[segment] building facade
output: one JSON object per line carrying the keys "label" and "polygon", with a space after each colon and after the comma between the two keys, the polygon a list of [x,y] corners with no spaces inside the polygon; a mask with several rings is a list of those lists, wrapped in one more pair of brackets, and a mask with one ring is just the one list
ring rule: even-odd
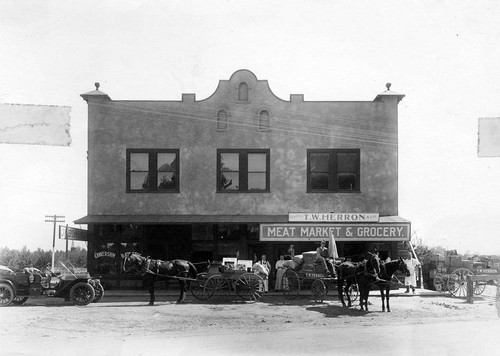
{"label": "building facade", "polygon": [[120,271],[121,257],[126,251],[135,251],[159,259],[183,258],[194,262],[232,257],[252,260],[265,253],[272,263],[282,254],[287,254],[292,244],[296,254],[316,249],[317,242],[334,234],[340,257],[357,261],[368,250],[378,250],[382,257],[396,258],[410,236],[410,222],[398,216],[398,103],[404,96],[388,89],[371,101],[305,101],[302,94],[291,94],[289,100],[283,100],[273,94],[266,80],[260,80],[249,70],[238,70],[227,80],[220,80],[216,91],[207,99],[197,100],[195,94],[183,94],[179,101],[114,101],[96,85],[96,90],[81,95],[88,104],[88,215],[74,222],[88,225],[88,267],[91,273],[102,274],[108,283],[121,287],[137,286],[138,281]]}

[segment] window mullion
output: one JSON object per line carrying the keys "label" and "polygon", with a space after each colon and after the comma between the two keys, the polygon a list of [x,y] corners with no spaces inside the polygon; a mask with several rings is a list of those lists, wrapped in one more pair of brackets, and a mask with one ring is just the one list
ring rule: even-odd
{"label": "window mullion", "polygon": [[248,168],[248,153],[246,152],[241,152],[239,156],[239,164],[240,186],[240,191],[248,191],[248,173],[249,175]]}
{"label": "window mullion", "polygon": [[329,190],[336,190],[338,189],[337,178],[338,170],[337,161],[337,157],[336,152],[332,151],[329,154],[329,167],[330,169]]}
{"label": "window mullion", "polygon": [[270,189],[270,151],[267,151],[266,154],[266,191],[269,191]]}
{"label": "window mullion", "polygon": [[157,177],[158,176],[157,171],[157,154],[156,152],[152,152],[150,153],[149,154],[149,167],[150,185],[149,189],[154,191],[158,190],[158,186]]}

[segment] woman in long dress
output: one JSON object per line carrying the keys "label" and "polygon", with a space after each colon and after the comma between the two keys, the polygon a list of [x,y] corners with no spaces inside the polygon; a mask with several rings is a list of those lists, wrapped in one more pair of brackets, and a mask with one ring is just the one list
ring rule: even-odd
{"label": "woman in long dress", "polygon": [[284,263],[285,265],[284,255],[280,255],[279,260],[276,262],[275,266],[276,270],[276,274],[275,291],[281,291],[282,289],[282,278],[285,271],[285,268]]}

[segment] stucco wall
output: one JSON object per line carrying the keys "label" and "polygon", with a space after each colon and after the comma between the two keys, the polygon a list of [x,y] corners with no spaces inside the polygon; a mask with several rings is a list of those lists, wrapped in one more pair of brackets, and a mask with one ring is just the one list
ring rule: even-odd
{"label": "stucco wall", "polygon": [[[233,74],[230,79],[221,81],[215,93],[207,99],[196,101],[194,96],[186,95],[183,101],[117,101],[89,98],[89,214],[286,214],[290,212],[324,211],[347,212],[378,212],[382,215],[398,215],[397,154],[397,99],[389,96],[380,101],[364,102],[304,102],[300,96],[294,96],[292,101],[278,99],[270,90],[267,81],[258,81],[251,72],[243,70]],[[270,148],[271,171],[270,193],[216,193],[216,152],[217,148]],[[357,193],[306,193],[307,169],[306,154],[308,148],[359,148],[361,152],[361,191]],[[126,148],[180,148],[180,193],[126,193]],[[271,114],[271,131],[259,131],[256,126],[258,114],[263,108]],[[229,113],[229,131],[216,131],[216,113],[222,109]],[[249,102],[237,102],[237,88],[242,80],[249,85]]]}

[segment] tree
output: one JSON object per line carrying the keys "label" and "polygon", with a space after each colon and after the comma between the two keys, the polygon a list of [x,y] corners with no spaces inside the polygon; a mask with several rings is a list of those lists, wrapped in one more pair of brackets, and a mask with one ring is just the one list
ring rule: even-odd
{"label": "tree", "polygon": [[[41,270],[51,263],[52,257],[51,251],[45,251],[39,248],[32,252],[24,246],[21,250],[16,250],[5,247],[0,249],[0,264],[8,267],[16,271],[21,270],[26,267],[34,267]],[[85,268],[87,264],[87,250],[80,247],[77,247],[70,250],[68,256],[69,262],[76,267],[81,268]],[[55,251],[55,263],[66,260],[66,251]]]}

